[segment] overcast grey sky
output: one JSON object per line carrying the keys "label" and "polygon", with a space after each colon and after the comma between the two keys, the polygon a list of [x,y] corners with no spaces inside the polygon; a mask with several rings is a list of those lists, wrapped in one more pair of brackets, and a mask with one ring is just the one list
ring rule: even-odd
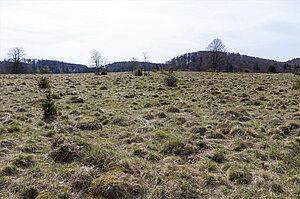
{"label": "overcast grey sky", "polygon": [[151,62],[164,62],[176,56],[189,52],[204,50],[214,38],[222,39],[229,51],[253,56],[284,61],[300,56],[300,0],[212,0],[208,1],[200,0],[167,0],[163,1],[155,0],[139,0],[134,1],[116,0],[73,1],[69,0],[62,1],[30,0],[17,1],[11,0],[0,0],[0,59],[2,60],[7,57],[7,53],[14,47],[22,47],[26,52],[28,58],[33,58],[57,60],[88,65],[90,61],[91,51],[95,49],[100,51],[110,62],[128,60],[132,57],[142,60],[142,52],[148,52]]}

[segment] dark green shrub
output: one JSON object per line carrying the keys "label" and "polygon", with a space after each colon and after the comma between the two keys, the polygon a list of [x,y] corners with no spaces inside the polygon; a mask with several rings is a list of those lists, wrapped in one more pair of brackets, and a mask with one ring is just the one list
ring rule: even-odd
{"label": "dark green shrub", "polygon": [[173,73],[174,71],[173,72],[173,67],[169,67],[169,73]]}
{"label": "dark green shrub", "polygon": [[243,71],[245,73],[250,73],[250,70],[248,68],[244,68]]}
{"label": "dark green shrub", "polygon": [[166,85],[170,87],[176,87],[177,85],[178,79],[173,75],[167,75],[164,79],[165,86]]}
{"label": "dark green shrub", "polygon": [[50,84],[48,79],[46,77],[42,77],[39,79],[38,86],[43,89],[44,88],[50,88]]}
{"label": "dark green shrub", "polygon": [[53,93],[52,95],[50,88],[46,93],[45,98],[42,103],[42,107],[44,112],[44,117],[48,117],[52,115],[55,115],[57,113],[57,109],[55,103],[54,104]]}
{"label": "dark green shrub", "polygon": [[273,65],[269,65],[267,69],[266,68],[266,73],[276,73],[276,66]]}
{"label": "dark green shrub", "polygon": [[134,76],[142,76],[143,75],[143,71],[139,68],[136,70],[134,70],[133,74],[134,72]]}

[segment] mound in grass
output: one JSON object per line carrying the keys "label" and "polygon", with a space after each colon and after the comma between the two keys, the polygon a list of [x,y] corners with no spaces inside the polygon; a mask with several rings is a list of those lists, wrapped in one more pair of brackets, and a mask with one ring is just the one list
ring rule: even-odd
{"label": "mound in grass", "polygon": [[101,122],[96,119],[92,117],[84,117],[83,119],[78,122],[77,127],[78,129],[83,130],[102,130],[102,127]]}
{"label": "mound in grass", "polygon": [[127,199],[138,198],[142,198],[143,196],[144,191],[142,187],[136,178],[129,174],[126,174],[118,170],[114,170],[114,171],[107,172],[103,174],[98,178],[97,178],[91,182],[88,192],[89,197],[96,198],[120,198]]}
{"label": "mound in grass", "polygon": [[83,157],[83,152],[77,145],[73,144],[62,144],[57,148],[50,152],[49,155],[55,162],[62,163],[69,163],[79,160]]}

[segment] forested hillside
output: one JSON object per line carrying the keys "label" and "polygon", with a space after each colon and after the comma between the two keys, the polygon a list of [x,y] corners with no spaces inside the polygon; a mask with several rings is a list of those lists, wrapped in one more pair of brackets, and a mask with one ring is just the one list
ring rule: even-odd
{"label": "forested hillside", "polygon": [[[265,72],[269,65],[275,65],[277,72],[291,72],[296,71],[300,69],[300,57],[286,62],[280,62],[273,60],[264,59],[245,55],[241,55],[238,53],[227,53],[222,60],[217,68],[217,71],[228,72],[241,72],[247,69],[252,72]],[[209,52],[205,51],[198,51],[200,52],[187,53],[183,55],[174,58],[166,63],[173,66],[175,70],[178,69],[184,70],[199,71],[203,71],[212,70],[210,63]]]}

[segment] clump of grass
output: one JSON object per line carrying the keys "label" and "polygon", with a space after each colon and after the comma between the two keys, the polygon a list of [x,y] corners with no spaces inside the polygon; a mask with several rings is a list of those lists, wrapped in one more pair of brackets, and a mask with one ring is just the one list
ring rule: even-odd
{"label": "clump of grass", "polygon": [[212,160],[218,163],[221,163],[225,161],[225,154],[224,156],[225,152],[224,150],[218,150],[216,151],[215,151],[213,155],[209,157],[212,159]]}
{"label": "clump of grass", "polygon": [[70,185],[72,189],[78,192],[82,191],[85,193],[87,193],[89,186],[93,178],[93,170],[87,167],[80,167],[79,169],[78,167],[72,175],[69,181]]}
{"label": "clump of grass", "polygon": [[62,144],[57,148],[50,152],[49,156],[55,161],[59,163],[70,163],[77,160],[82,158],[82,152],[79,148],[79,147],[73,144]]}
{"label": "clump of grass", "polygon": [[15,123],[9,127],[8,128],[7,130],[9,133],[18,132],[20,131],[20,127],[18,123]]}
{"label": "clump of grass", "polygon": [[163,146],[162,152],[167,155],[171,155],[186,156],[191,154],[194,153],[195,150],[194,147],[186,143],[182,139],[175,138],[168,140]]}
{"label": "clump of grass", "polygon": [[229,180],[233,182],[235,182],[239,184],[248,184],[250,183],[252,179],[252,175],[248,168],[242,165],[235,165],[237,166],[232,165],[227,171],[227,175]]}
{"label": "clump of grass", "polygon": [[195,126],[197,127],[192,127],[190,130],[191,133],[201,134],[199,135],[204,136],[206,131],[208,130],[204,127]]}
{"label": "clump of grass", "polygon": [[177,107],[171,106],[167,106],[169,105],[165,106],[164,105],[164,109],[168,112],[175,113],[179,113],[180,111]]}
{"label": "clump of grass", "polygon": [[169,67],[169,70],[168,70],[170,74],[174,72],[173,69],[173,67]]}
{"label": "clump of grass", "polygon": [[166,86],[172,87],[176,87],[177,85],[178,80],[177,77],[176,77],[173,75],[166,75],[165,79],[164,77],[164,82]]}
{"label": "clump of grass", "polygon": [[88,195],[89,196],[93,198],[122,198],[126,199],[133,198],[142,198],[143,193],[143,189],[139,183],[137,183],[137,180],[133,177],[129,175],[126,175],[122,172],[118,170],[114,170],[114,171],[107,172],[103,174],[98,178],[92,181],[89,188]]}
{"label": "clump of grass", "polygon": [[31,186],[27,187],[24,187],[21,192],[20,197],[21,195],[21,198],[27,199],[36,198],[38,195],[38,191],[35,187]]}
{"label": "clump of grass", "polygon": [[54,102],[53,95],[51,92],[50,88],[46,93],[45,96],[45,98],[42,103],[42,107],[44,112],[43,114],[45,118],[50,117],[48,116],[56,115],[57,111],[57,108]]}
{"label": "clump of grass", "polygon": [[285,192],[283,186],[281,184],[275,183],[274,182],[270,185],[272,186],[270,187],[272,192],[276,193],[280,193],[278,194],[283,193]]}
{"label": "clump of grass", "polygon": [[43,89],[46,88],[50,88],[50,84],[48,78],[44,77],[41,77],[38,82],[38,86]]}
{"label": "clump of grass", "polygon": [[20,155],[13,161],[13,165],[14,165],[18,167],[25,168],[31,167],[34,163],[33,158],[32,156],[28,156]]}
{"label": "clump of grass", "polygon": [[83,119],[78,122],[77,127],[78,128],[81,130],[102,130],[102,127],[101,122],[96,119],[92,117],[84,117]]}
{"label": "clump of grass", "polygon": [[107,149],[100,145],[97,145],[94,149],[90,150],[88,150],[86,154],[84,159],[86,164],[90,165],[95,166],[103,170],[106,170],[110,168],[110,166],[114,164],[115,158],[113,152]]}
{"label": "clump of grass", "polygon": [[0,170],[0,177],[3,176],[9,176],[14,175],[18,173],[18,171],[16,167],[12,165],[13,166],[7,166]]}
{"label": "clump of grass", "polygon": [[298,80],[300,79],[296,80],[293,86],[293,89],[296,90],[300,90],[300,80]]}

